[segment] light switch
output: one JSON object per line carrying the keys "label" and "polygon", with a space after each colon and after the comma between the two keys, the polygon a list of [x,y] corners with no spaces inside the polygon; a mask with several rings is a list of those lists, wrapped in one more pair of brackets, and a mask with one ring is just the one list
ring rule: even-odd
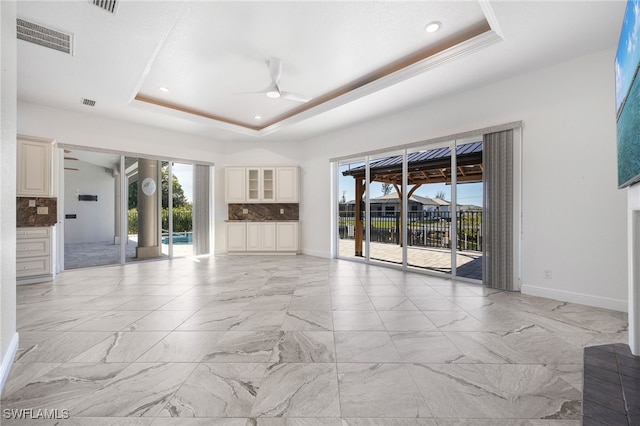
{"label": "light switch", "polygon": [[29,200],[28,205],[30,207],[36,207],[36,200]]}
{"label": "light switch", "polygon": [[48,214],[48,207],[37,207],[37,214]]}

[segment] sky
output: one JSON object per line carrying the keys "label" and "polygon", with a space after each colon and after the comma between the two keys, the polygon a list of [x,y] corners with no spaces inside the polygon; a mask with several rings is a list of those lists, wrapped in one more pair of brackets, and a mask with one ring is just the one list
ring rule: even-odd
{"label": "sky", "polygon": [[183,189],[185,195],[187,199],[191,202],[193,202],[193,166],[190,164],[183,164],[173,162],[173,173],[177,178]]}
{"label": "sky", "polygon": [[640,0],[632,0],[628,2],[622,29],[615,62],[616,86],[616,111],[620,107],[629,89],[638,65],[640,58],[640,50],[638,47],[638,37],[640,33]]}

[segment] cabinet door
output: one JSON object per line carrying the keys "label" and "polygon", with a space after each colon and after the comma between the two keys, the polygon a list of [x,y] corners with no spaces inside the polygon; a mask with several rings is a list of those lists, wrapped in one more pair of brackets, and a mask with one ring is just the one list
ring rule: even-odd
{"label": "cabinet door", "polygon": [[232,223],[228,222],[226,227],[227,233],[226,237],[227,249],[228,252],[235,252],[246,251],[246,232],[247,228],[245,222]]}
{"label": "cabinet door", "polygon": [[246,239],[247,243],[246,246],[246,250],[251,251],[257,251],[261,250],[261,222],[246,222],[247,232]]}
{"label": "cabinet door", "polygon": [[261,247],[260,250],[265,251],[276,251],[276,222],[264,222],[260,224]]}
{"label": "cabinet door", "polygon": [[261,197],[260,196],[261,189],[260,178],[261,171],[260,168],[246,168],[246,185],[247,189],[246,198],[247,201],[252,202],[260,201]]}
{"label": "cabinet door", "polygon": [[277,251],[291,251],[298,252],[298,222],[277,222]]}
{"label": "cabinet door", "polygon": [[17,150],[17,196],[40,196],[47,197],[52,196],[52,145],[51,141],[44,140],[18,139]]}
{"label": "cabinet door", "polygon": [[245,196],[245,168],[237,167],[229,167],[225,169],[225,202],[230,203],[242,203],[246,201]]}
{"label": "cabinet door", "polygon": [[286,203],[297,203],[299,199],[298,194],[298,167],[284,167],[276,169],[276,201]]}
{"label": "cabinet door", "polygon": [[271,168],[262,168],[260,173],[261,179],[261,201],[268,202],[274,202],[276,198],[276,186],[275,169]]}

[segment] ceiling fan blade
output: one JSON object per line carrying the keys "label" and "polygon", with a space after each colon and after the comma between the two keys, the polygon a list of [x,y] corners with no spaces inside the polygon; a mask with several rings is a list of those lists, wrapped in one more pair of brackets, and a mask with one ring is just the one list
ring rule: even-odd
{"label": "ceiling fan blade", "polygon": [[294,101],[301,102],[307,102],[311,99],[310,98],[299,94],[289,92],[281,91],[281,96],[282,98]]}
{"label": "ceiling fan blade", "polygon": [[278,85],[281,76],[282,70],[282,63],[279,59],[275,57],[271,57],[269,61],[270,74],[272,81],[275,85]]}

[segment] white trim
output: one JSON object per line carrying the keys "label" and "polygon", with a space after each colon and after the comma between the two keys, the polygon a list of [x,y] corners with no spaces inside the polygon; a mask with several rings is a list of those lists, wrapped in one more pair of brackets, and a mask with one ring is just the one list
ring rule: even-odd
{"label": "white trim", "polygon": [[523,294],[567,302],[585,305],[600,308],[613,310],[623,312],[627,312],[628,306],[628,301],[608,298],[573,292],[527,285],[522,285],[521,292]]}
{"label": "white trim", "polygon": [[3,357],[0,366],[0,396],[5,384],[8,377],[19,346],[19,334],[16,332],[13,337],[6,352]]}
{"label": "white trim", "polygon": [[330,259],[334,258],[331,254],[330,252],[308,249],[301,249],[300,252],[301,254],[316,257],[328,259]]}

